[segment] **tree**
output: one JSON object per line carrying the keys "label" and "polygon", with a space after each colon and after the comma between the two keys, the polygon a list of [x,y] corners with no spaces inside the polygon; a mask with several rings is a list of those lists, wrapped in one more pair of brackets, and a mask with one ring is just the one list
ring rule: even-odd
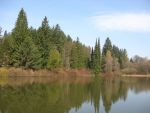
{"label": "tree", "polygon": [[52,34],[51,42],[53,42],[53,43],[56,47],[59,52],[60,54],[61,52],[61,56],[62,55],[64,51],[63,50],[64,45],[66,36],[65,36],[64,32],[63,32],[58,24],[51,30],[53,31]]}
{"label": "tree", "polygon": [[115,72],[119,72],[120,68],[120,65],[118,61],[118,58],[114,57],[113,59],[113,63],[112,70]]}
{"label": "tree", "polygon": [[102,54],[102,60],[101,64],[102,66],[102,70],[105,71],[104,67],[106,67],[104,65],[106,64],[105,60],[106,62],[105,58],[107,53],[107,51],[111,51],[109,52],[112,53],[112,44],[109,38],[107,38],[103,47]]}
{"label": "tree", "polygon": [[4,35],[2,40],[3,40],[1,44],[0,45],[0,65],[2,66],[6,66],[10,65],[11,59],[10,57],[11,53],[10,49],[11,47],[10,48],[11,40],[12,38],[10,34],[6,34],[8,35]]}
{"label": "tree", "polygon": [[119,60],[120,54],[120,49],[115,45],[113,45],[112,50],[112,54],[113,58],[118,58]]}
{"label": "tree", "polygon": [[21,11],[19,13],[16,23],[15,28],[13,30],[12,35],[11,52],[12,65],[17,67],[32,68],[37,68],[39,65],[40,60],[38,51],[31,38],[29,35],[28,24],[27,20],[26,15],[23,9],[21,9]]}
{"label": "tree", "polygon": [[120,68],[123,69],[127,67],[129,62],[129,61],[126,49],[120,49],[120,53],[119,58]]}
{"label": "tree", "polygon": [[[35,42],[38,47],[39,52],[40,51],[42,62],[41,61],[42,65],[42,68],[46,68],[47,66],[48,58],[51,44],[50,39],[51,41],[51,30],[49,26],[49,24],[47,18],[48,17],[45,17],[42,22],[41,28],[40,26],[37,32],[37,38]],[[33,34],[33,29],[32,32]]]}
{"label": "tree", "polygon": [[77,39],[71,51],[71,67],[74,68],[79,68],[83,67],[84,63],[83,65],[84,62],[83,61],[83,54],[82,47],[80,43],[78,36]]}
{"label": "tree", "polygon": [[113,57],[112,59],[111,52],[108,50],[106,54],[105,61],[105,65],[104,69],[106,73],[111,73],[112,71]]}
{"label": "tree", "polygon": [[39,69],[41,66],[41,57],[39,52],[37,48],[30,37],[26,37],[26,39],[25,39],[23,44],[22,45],[21,50],[22,48],[22,61],[24,65],[22,65],[26,68],[28,68]]}
{"label": "tree", "polygon": [[100,41],[98,38],[98,42],[96,39],[96,44],[95,45],[94,52],[92,49],[91,58],[91,66],[94,72],[95,73],[99,73],[101,70],[101,52],[100,45]]}
{"label": "tree", "polygon": [[60,54],[57,49],[54,48],[50,50],[48,60],[47,67],[48,69],[52,69],[57,68],[61,66],[61,58]]}
{"label": "tree", "polygon": [[87,68],[88,66],[88,60],[90,56],[89,55],[89,49],[80,43],[79,38],[76,38],[78,39],[74,42],[71,52],[70,66],[73,68]]}
{"label": "tree", "polygon": [[106,56],[108,50],[109,51],[112,53],[112,44],[110,39],[108,38],[107,38],[103,47],[102,55],[105,56]]}
{"label": "tree", "polygon": [[70,68],[70,64],[71,52],[72,45],[73,45],[69,38],[68,39],[70,40],[65,40],[64,48],[63,57],[63,66],[66,68]]}
{"label": "tree", "polygon": [[18,67],[20,66],[24,66],[23,62],[22,61],[23,55],[22,57],[23,52],[22,54],[23,51],[20,51],[23,49],[21,48],[25,39],[25,38],[29,36],[28,25],[28,24],[27,20],[26,15],[23,9],[21,9],[21,11],[19,13],[16,23],[15,27],[12,32],[12,39],[13,37],[11,47],[12,56],[11,54],[12,63],[13,65]]}

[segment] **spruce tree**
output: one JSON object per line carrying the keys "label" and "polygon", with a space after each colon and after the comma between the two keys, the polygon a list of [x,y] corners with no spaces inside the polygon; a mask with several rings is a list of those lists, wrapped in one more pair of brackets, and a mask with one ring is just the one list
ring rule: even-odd
{"label": "spruce tree", "polygon": [[94,69],[94,55],[95,57],[93,48],[92,46],[91,54],[90,65],[91,70],[92,69]]}
{"label": "spruce tree", "polygon": [[21,11],[19,13],[16,23],[15,27],[12,32],[12,39],[13,37],[11,46],[12,54],[11,56],[12,60],[12,64],[17,67],[24,66],[24,62],[23,64],[24,61],[22,60],[24,56],[23,55],[23,51],[24,51],[22,47],[23,43],[26,37],[27,38],[29,36],[28,25],[27,18],[25,13],[23,9],[21,9]]}
{"label": "spruce tree", "polygon": [[101,70],[101,52],[100,45],[100,41],[98,38],[98,41],[96,40],[94,51],[92,48],[91,59],[91,68],[93,69],[94,73],[99,73]]}
{"label": "spruce tree", "polygon": [[40,28],[38,29],[37,34],[36,44],[38,47],[38,49],[41,55],[42,64],[42,68],[46,68],[47,66],[48,59],[49,53],[51,46],[51,40],[50,42],[51,36],[51,30],[49,26],[49,24],[47,18],[48,17],[45,17],[42,22],[42,24]]}
{"label": "spruce tree", "polygon": [[105,56],[106,56],[107,51],[110,51],[112,54],[112,44],[110,39],[108,38],[107,38],[103,47],[102,55]]}
{"label": "spruce tree", "polygon": [[40,56],[41,58],[40,52],[39,52],[37,47],[35,45],[32,40],[32,38],[28,37],[26,37],[23,43],[21,48],[22,50],[22,59],[23,65],[25,68],[29,68],[38,69],[41,67],[41,59]]}
{"label": "spruce tree", "polygon": [[111,55],[112,53],[112,44],[110,39],[108,38],[107,38],[103,47],[102,54],[102,62],[101,60],[102,69],[104,72],[104,67],[106,66],[104,66],[106,62],[105,63],[105,59],[107,51],[110,51]]}
{"label": "spruce tree", "polygon": [[21,11],[19,13],[16,23],[14,30],[13,28],[12,36],[12,40],[10,46],[11,44],[11,61],[12,61],[11,63],[12,65],[17,67],[32,68],[36,68],[40,65],[38,63],[40,59],[39,60],[39,55],[37,50],[30,36],[29,37],[29,32],[27,18],[25,13],[23,9],[21,9]]}

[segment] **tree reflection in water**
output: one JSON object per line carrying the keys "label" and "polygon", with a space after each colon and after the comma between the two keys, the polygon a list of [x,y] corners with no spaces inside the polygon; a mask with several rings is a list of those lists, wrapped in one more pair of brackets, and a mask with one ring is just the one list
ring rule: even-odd
{"label": "tree reflection in water", "polygon": [[32,78],[24,78],[21,77],[17,78],[8,78],[0,79],[0,112],[3,113],[69,113],[72,108],[76,109],[76,112],[80,109],[83,103],[86,102],[91,103],[95,110],[92,112],[99,113],[100,109],[100,104],[103,104],[105,112],[108,113],[110,112],[112,104],[116,103],[119,99],[126,101],[128,94],[129,89],[135,92],[136,93],[138,93],[142,91],[149,91],[150,89],[150,79],[148,78],[105,78],[95,77],[91,78],[87,77],[61,78],[60,79],[56,78],[50,78],[52,77],[46,78],[38,78],[40,77]]}

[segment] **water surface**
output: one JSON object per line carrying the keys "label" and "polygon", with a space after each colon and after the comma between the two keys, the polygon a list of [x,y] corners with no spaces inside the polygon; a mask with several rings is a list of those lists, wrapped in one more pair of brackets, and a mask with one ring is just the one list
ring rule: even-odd
{"label": "water surface", "polygon": [[4,77],[6,78],[0,78],[0,113],[150,113],[150,78],[106,78],[92,77],[94,78],[86,77],[69,77],[71,78],[65,77],[60,78],[54,77],[18,77],[14,78],[14,77],[10,78]]}

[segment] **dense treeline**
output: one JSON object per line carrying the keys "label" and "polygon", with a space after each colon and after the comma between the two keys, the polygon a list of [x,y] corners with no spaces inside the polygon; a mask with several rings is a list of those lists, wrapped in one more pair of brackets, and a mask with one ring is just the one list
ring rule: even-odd
{"label": "dense treeline", "polygon": [[90,51],[90,49],[84,45],[79,41],[78,37],[76,41],[73,41],[69,35],[67,36],[61,29],[59,25],[53,26],[55,27],[50,27],[48,21],[47,17],[44,18],[41,25],[38,29],[34,29],[33,27],[29,28],[25,11],[22,8],[18,16],[15,26],[11,33],[7,33],[6,31],[2,39],[1,37],[0,44],[0,66],[8,66],[21,67],[26,69],[28,68],[37,69],[41,68],[45,69],[62,68],[60,67],[71,68],[86,68],[88,67],[88,63]]}
{"label": "dense treeline", "polygon": [[[78,36],[76,41],[73,41],[71,37],[63,32],[58,24],[56,26],[50,27],[47,17],[44,17],[40,27],[36,29],[32,27],[28,28],[28,23],[25,11],[22,8],[18,16],[15,26],[11,33],[7,33],[5,30],[3,37],[1,34],[0,37],[0,66],[11,67],[20,67],[26,69],[49,69],[51,70],[57,68],[63,68],[67,69],[71,68],[76,69],[88,68],[93,70],[94,73],[104,72],[105,73],[120,72],[120,70],[124,70],[121,72],[130,73],[138,73],[139,70],[141,70],[140,72],[146,73],[146,74],[150,72],[149,60],[140,60],[140,63],[133,59],[129,60],[126,49],[121,49],[115,45],[112,44],[110,39],[107,38],[103,47],[101,49],[100,40],[101,39],[97,39],[94,47],[92,48],[88,47],[84,45],[80,42]],[[143,65],[146,66],[142,70]],[[0,34],[2,30],[0,27]],[[143,62],[147,62],[143,64]]]}
{"label": "dense treeline", "polygon": [[107,38],[104,45],[102,51],[102,55],[101,53],[100,42],[99,38],[96,42],[94,50],[93,48],[91,54],[90,66],[94,71],[96,73],[102,72],[109,73],[109,74],[113,72],[118,72],[122,69],[126,68],[129,65],[127,65],[129,61],[127,54],[127,53],[126,49],[119,49],[116,45],[112,45],[112,44],[109,38]]}

